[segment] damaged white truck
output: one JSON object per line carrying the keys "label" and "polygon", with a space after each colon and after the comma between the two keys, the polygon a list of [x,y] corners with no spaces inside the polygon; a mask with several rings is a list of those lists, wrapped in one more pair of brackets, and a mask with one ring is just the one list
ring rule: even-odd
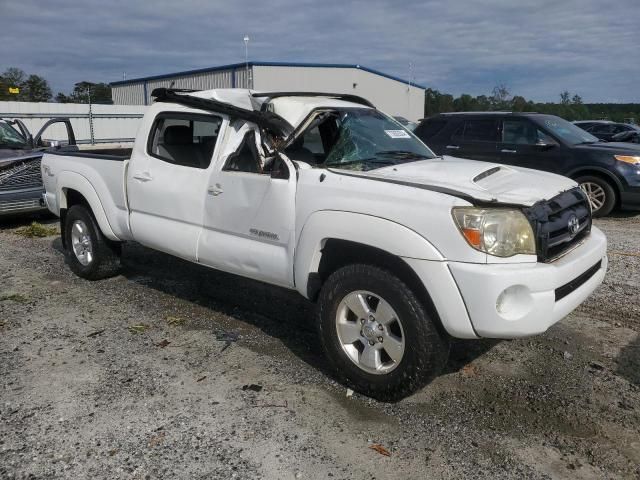
{"label": "damaged white truck", "polygon": [[352,95],[284,92],[261,93],[237,89],[198,91],[159,89],[153,92],[156,102],[147,110],[132,151],[46,154],[42,161],[46,205],[61,219],[63,242],[71,269],[85,279],[100,279],[118,272],[122,242],[133,241],[202,265],[292,289],[317,303],[318,336],[339,378],[355,390],[379,399],[394,400],[410,394],[433,378],[447,361],[450,338],[514,338],[542,333],[573,310],[602,282],[607,267],[606,238],[592,223],[588,199],[572,180],[550,173],[434,155],[413,133],[363,99]]}

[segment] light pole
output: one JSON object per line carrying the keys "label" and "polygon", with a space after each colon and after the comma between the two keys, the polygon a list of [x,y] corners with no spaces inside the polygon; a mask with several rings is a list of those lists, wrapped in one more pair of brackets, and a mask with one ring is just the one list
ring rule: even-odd
{"label": "light pole", "polygon": [[245,35],[243,39],[245,46],[245,54],[246,82],[246,86],[247,88],[251,88],[248,60],[248,44],[251,38],[247,35]]}
{"label": "light pole", "polygon": [[91,96],[90,86],[87,86],[87,90],[89,109],[89,117],[90,137],[91,145],[95,144],[94,132],[93,119],[92,107]]}
{"label": "light pole", "polygon": [[411,120],[410,116],[411,100],[412,74],[413,76],[413,63],[409,61],[409,75],[407,91],[407,115],[410,120]]}

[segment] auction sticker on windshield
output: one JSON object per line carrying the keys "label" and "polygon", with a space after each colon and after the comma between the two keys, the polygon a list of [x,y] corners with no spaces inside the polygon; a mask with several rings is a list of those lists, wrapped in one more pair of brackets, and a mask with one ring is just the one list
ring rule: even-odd
{"label": "auction sticker on windshield", "polygon": [[409,134],[404,130],[384,130],[387,135],[392,138],[411,138]]}

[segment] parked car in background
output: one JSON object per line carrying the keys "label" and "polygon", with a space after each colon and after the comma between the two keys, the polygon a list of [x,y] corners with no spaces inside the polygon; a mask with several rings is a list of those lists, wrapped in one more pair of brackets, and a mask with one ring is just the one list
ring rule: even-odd
{"label": "parked car in background", "polygon": [[606,238],[592,223],[588,200],[573,180],[544,172],[435,156],[417,137],[368,102],[353,95],[310,93],[259,93],[237,88],[192,92],[157,89],[151,93],[158,100],[147,109],[133,149],[116,154],[47,152],[42,161],[48,208],[61,218],[62,240],[71,269],[81,277],[94,280],[116,274],[119,265],[121,242],[129,240],[203,265],[294,290],[318,304],[316,336],[341,379],[360,392],[381,399],[399,399],[424,385],[446,364],[450,338],[512,338],[540,334],[583,302],[602,281],[607,267]]}
{"label": "parked car in background", "polygon": [[[65,118],[55,118],[47,122],[34,137],[20,120],[0,119],[0,216],[47,211],[42,197],[44,189],[42,181],[40,163],[44,150],[52,148],[66,151],[77,150],[75,136],[70,121]],[[42,136],[54,124],[64,124],[68,139],[64,142],[47,140]]]}
{"label": "parked car in background", "polygon": [[487,112],[441,114],[423,120],[414,133],[437,153],[547,171],[567,176],[577,181],[588,196],[594,216],[605,216],[618,206],[624,209],[640,209],[640,146],[629,143],[606,143],[573,124],[557,116],[533,113]]}
{"label": "parked car in background", "polygon": [[394,116],[393,118],[401,124],[408,129],[412,131],[417,127],[418,123],[409,120],[404,117],[400,116]]}
{"label": "parked car in background", "polygon": [[607,141],[620,141],[615,139],[616,136],[622,133],[629,132],[636,132],[640,133],[640,126],[631,124],[619,123],[608,121],[596,121],[591,120],[587,121],[578,121],[572,122],[576,125],[600,139]]}
{"label": "parked car in background", "polygon": [[615,142],[623,142],[636,143],[640,143],[640,131],[634,131],[627,131],[619,133],[613,136],[612,141]]}

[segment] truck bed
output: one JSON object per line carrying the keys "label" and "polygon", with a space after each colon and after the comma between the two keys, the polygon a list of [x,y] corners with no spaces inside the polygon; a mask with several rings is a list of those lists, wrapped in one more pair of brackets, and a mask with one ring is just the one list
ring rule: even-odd
{"label": "truck bed", "polygon": [[75,190],[85,197],[92,207],[94,214],[105,235],[112,240],[128,240],[130,236],[128,220],[128,211],[125,190],[125,179],[132,148],[106,148],[97,150],[70,152],[62,151],[45,153],[42,160],[43,175],[42,176],[46,190],[46,198],[49,209],[56,215],[60,214],[61,202],[67,190]]}

